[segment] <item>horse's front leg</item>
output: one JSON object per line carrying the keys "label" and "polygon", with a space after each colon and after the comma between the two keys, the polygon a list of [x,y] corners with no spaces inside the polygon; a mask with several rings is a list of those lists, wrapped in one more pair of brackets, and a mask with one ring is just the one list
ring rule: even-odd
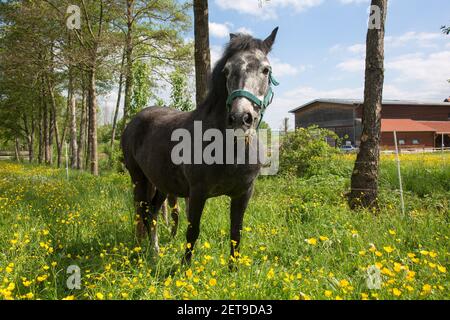
{"label": "horse's front leg", "polygon": [[230,219],[231,217],[230,230],[230,257],[229,266],[231,270],[235,267],[234,262],[238,255],[241,236],[241,232],[243,223],[243,217],[253,190],[253,187],[251,187],[242,195],[235,197],[231,198]]}
{"label": "horse's front leg", "polygon": [[200,221],[206,200],[206,198],[202,192],[191,192],[189,199],[188,211],[187,216],[188,220],[188,224],[186,236],[186,242],[187,240],[186,248],[183,260],[183,264],[184,263],[189,265],[191,261],[192,253],[195,243],[198,238],[200,230]]}

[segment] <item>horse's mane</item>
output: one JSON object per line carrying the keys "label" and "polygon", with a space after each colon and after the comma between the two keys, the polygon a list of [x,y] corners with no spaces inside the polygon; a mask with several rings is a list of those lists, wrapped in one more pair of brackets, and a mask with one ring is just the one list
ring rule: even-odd
{"label": "horse's mane", "polygon": [[268,52],[271,49],[265,44],[263,40],[256,39],[249,35],[240,33],[233,36],[229,43],[225,46],[223,55],[217,62],[214,67],[209,80],[208,90],[208,94],[205,100],[200,104],[199,109],[209,108],[214,108],[214,106],[222,101],[225,103],[227,93],[224,73],[222,72],[228,59],[230,58],[238,52],[258,49],[264,52]]}

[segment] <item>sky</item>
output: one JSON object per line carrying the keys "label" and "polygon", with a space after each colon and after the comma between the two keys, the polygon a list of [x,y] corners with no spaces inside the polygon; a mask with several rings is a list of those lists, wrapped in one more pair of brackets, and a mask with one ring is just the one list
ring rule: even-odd
{"label": "sky", "polygon": [[[281,84],[275,88],[275,96],[273,102],[266,111],[265,120],[274,131],[280,129],[283,118],[289,117],[291,129],[294,125],[293,116],[289,111],[311,100],[322,98],[336,98],[363,99],[365,43],[370,0],[209,0],[210,42],[212,65],[221,57],[222,49],[229,39],[229,33],[244,32],[263,39],[278,25],[279,31],[269,59],[275,77]],[[450,96],[450,84],[445,80],[450,79],[450,35],[445,35],[439,30],[442,25],[450,25],[450,0],[389,0],[386,25],[385,52],[385,70],[384,99],[398,99],[442,102],[445,98]],[[112,97],[103,102],[111,109],[114,104]],[[187,37],[193,38],[192,32]]]}

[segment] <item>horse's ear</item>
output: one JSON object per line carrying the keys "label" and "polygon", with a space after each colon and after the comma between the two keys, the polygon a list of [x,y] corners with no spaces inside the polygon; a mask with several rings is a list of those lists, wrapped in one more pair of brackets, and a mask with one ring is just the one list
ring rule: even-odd
{"label": "horse's ear", "polygon": [[230,33],[230,41],[234,39],[236,36],[237,38],[237,35],[233,33]]}
{"label": "horse's ear", "polygon": [[264,40],[264,44],[266,49],[266,53],[268,53],[270,52],[273,45],[275,41],[276,36],[278,31],[278,27],[276,27],[268,37]]}

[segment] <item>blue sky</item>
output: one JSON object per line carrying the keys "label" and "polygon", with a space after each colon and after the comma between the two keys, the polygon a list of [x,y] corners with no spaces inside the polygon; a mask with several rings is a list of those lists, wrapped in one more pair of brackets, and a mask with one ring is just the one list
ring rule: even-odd
{"label": "blue sky", "polygon": [[[266,113],[265,119],[274,130],[279,129],[282,119],[287,116],[293,119],[288,111],[310,100],[318,98],[362,98],[363,93],[365,45],[369,0],[276,0],[262,1],[261,7],[258,0],[209,0],[210,42],[213,62],[220,56],[222,48],[228,40],[229,32],[245,31],[259,38],[265,38],[276,25],[280,27],[275,45],[269,58],[273,67],[274,75],[282,83],[276,90],[274,101]],[[386,68],[384,98],[432,101],[442,101],[450,95],[450,84],[445,81],[450,78],[450,36],[443,35],[440,31],[440,25],[449,24],[450,0],[389,0],[386,34]]]}

